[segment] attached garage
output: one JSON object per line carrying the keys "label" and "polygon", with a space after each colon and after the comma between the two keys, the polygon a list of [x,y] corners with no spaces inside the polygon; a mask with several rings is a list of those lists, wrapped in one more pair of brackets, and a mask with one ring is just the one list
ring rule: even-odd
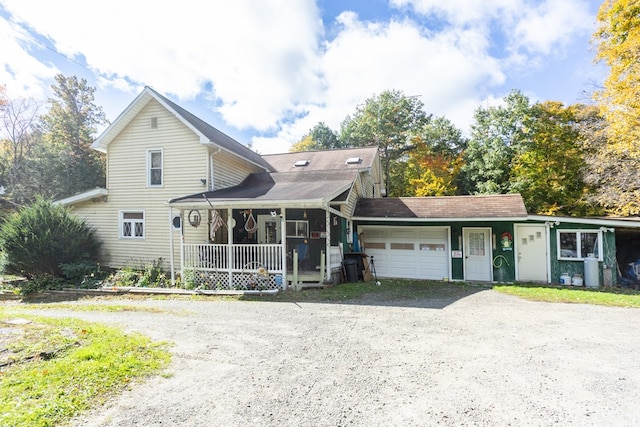
{"label": "attached garage", "polygon": [[362,241],[366,254],[375,260],[376,273],[380,277],[442,280],[451,276],[449,260],[449,241],[450,229],[446,227],[428,227],[422,226],[404,227],[359,226],[359,231],[362,237]]}

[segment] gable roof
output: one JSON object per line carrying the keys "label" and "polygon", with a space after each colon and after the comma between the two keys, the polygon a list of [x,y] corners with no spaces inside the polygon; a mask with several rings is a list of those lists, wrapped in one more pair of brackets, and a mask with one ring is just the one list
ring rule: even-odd
{"label": "gable roof", "polygon": [[179,120],[199,136],[201,144],[213,145],[223,150],[240,157],[268,171],[272,170],[268,163],[264,161],[262,157],[247,147],[210,125],[157,92],[151,88],[147,86],[101,135],[92,143],[92,148],[105,153],[108,146],[151,100],[156,100],[168,110]]}
{"label": "gable roof", "polygon": [[518,220],[527,219],[527,212],[522,197],[518,194],[506,194],[502,195],[445,196],[362,199],[357,202],[353,220],[387,219],[402,220],[412,219],[429,220],[495,220],[499,219]]}

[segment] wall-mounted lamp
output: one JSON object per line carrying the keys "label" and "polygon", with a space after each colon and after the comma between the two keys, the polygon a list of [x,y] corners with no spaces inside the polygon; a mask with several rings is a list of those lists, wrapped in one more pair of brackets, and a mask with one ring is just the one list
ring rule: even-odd
{"label": "wall-mounted lamp", "polygon": [[205,178],[201,178],[203,179],[200,179],[200,181],[202,185],[206,185],[207,180]]}
{"label": "wall-mounted lamp", "polygon": [[607,232],[607,231],[610,232],[614,232],[614,228],[609,228],[602,226],[604,227],[600,227],[600,231]]}
{"label": "wall-mounted lamp", "polygon": [[546,221],[545,224],[546,225],[550,228],[554,228],[554,226],[556,226],[560,224],[560,221],[556,220],[557,221]]}

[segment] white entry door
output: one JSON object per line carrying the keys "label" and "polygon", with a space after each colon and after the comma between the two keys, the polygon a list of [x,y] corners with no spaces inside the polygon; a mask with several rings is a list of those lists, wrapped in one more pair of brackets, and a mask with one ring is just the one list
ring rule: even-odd
{"label": "white entry door", "polygon": [[491,228],[463,228],[464,254],[464,274],[465,280],[492,281],[492,260],[490,232]]}
{"label": "white entry door", "polygon": [[517,252],[517,281],[548,282],[547,255],[546,225],[519,225],[515,224],[515,249]]}

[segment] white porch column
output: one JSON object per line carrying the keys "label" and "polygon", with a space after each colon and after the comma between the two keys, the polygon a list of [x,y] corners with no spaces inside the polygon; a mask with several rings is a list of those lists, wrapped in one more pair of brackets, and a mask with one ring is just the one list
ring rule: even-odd
{"label": "white porch column", "polygon": [[227,231],[228,235],[227,253],[227,258],[228,280],[229,288],[233,290],[233,285],[232,281],[233,277],[232,271],[233,259],[232,261],[233,231],[233,225],[232,208],[227,208]]}
{"label": "white porch column", "polygon": [[175,288],[175,270],[174,253],[173,232],[174,234],[173,225],[173,219],[172,208],[170,205],[169,210],[169,225],[170,243],[169,241],[170,247],[170,258],[171,280],[171,286]]}
{"label": "white porch column", "polygon": [[280,215],[280,230],[281,246],[282,268],[283,289],[287,289],[287,252],[286,229],[286,212],[285,208],[281,207],[280,210],[281,214]]}
{"label": "white porch column", "polygon": [[325,281],[329,281],[331,277],[331,245],[330,222],[330,212],[327,205],[327,209],[325,211],[325,270],[324,268],[325,274]]}

